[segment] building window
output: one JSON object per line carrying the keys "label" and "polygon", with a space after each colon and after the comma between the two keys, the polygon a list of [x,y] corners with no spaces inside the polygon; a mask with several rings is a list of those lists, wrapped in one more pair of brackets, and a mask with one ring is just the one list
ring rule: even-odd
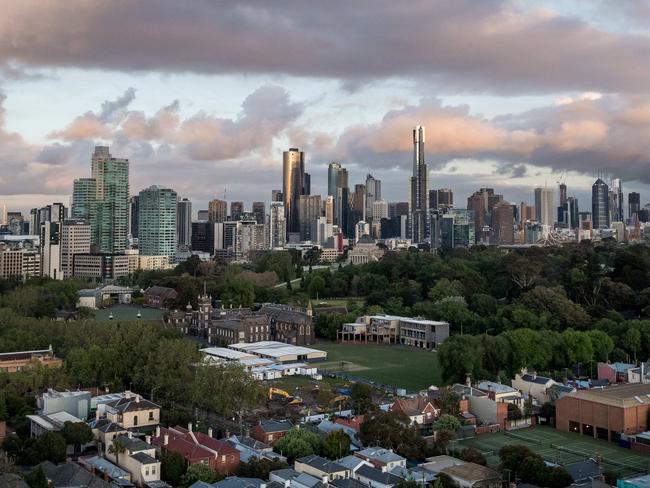
{"label": "building window", "polygon": [[151,411],[149,413],[149,420],[152,421],[154,420],[154,413],[155,412]]}
{"label": "building window", "polygon": [[138,417],[136,414],[133,419],[133,425],[136,426],[138,425]]}
{"label": "building window", "polygon": [[145,470],[145,476],[149,476],[149,467],[146,467]]}

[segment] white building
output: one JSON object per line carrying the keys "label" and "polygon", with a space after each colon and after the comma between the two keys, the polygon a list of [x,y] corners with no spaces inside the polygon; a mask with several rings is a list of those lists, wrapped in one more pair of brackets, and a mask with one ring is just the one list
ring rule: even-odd
{"label": "white building", "polygon": [[284,203],[280,202],[272,202],[270,206],[269,225],[270,249],[283,248],[286,244],[286,224]]}
{"label": "white building", "polygon": [[60,265],[62,274],[62,278],[71,278],[73,274],[74,255],[78,254],[86,254],[90,253],[91,247],[91,224],[84,220],[66,220],[63,224],[61,234],[61,250]]}

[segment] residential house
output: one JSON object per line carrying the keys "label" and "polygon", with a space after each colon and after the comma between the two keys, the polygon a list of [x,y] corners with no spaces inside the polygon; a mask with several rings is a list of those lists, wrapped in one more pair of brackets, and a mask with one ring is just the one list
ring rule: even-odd
{"label": "residential house", "polygon": [[352,428],[342,424],[334,422],[328,419],[323,419],[317,426],[319,431],[324,435],[325,435],[333,431],[341,431],[345,433],[349,437],[351,442],[350,446],[350,450],[354,451],[359,450],[362,446],[359,436],[357,431]]}
{"label": "residential house", "polygon": [[369,487],[374,488],[391,488],[401,482],[402,478],[387,472],[365,465],[356,470],[355,475],[355,479]]}
{"label": "residential house", "polygon": [[96,418],[89,422],[89,426],[91,427],[94,436],[98,443],[98,448],[100,451],[112,443],[113,439],[118,435],[127,435],[127,429],[105,417],[100,417],[100,411],[96,410]]}
{"label": "residential house", "polygon": [[30,420],[30,434],[31,438],[36,438],[47,432],[57,432],[62,430],[66,422],[79,423],[84,422],[83,420],[73,416],[66,412],[62,411],[46,415],[38,414],[25,416]]}
{"label": "residential house", "polygon": [[295,470],[300,473],[305,473],[315,477],[320,478],[322,482],[326,484],[333,480],[350,477],[350,470],[343,466],[335,462],[317,455],[311,455],[295,460],[294,467]]}
{"label": "residential house", "polygon": [[57,465],[45,460],[40,465],[45,472],[49,485],[53,488],[68,488],[73,487],[96,488],[114,488],[116,486],[88,471],[78,464],[70,461]]}
{"label": "residential house", "polygon": [[354,477],[357,470],[363,465],[372,466],[370,462],[357,456],[353,455],[349,455],[337,460],[337,463],[347,468],[350,472],[350,476]]}
{"label": "residential house", "polygon": [[467,400],[469,407],[469,411],[476,417],[477,423],[477,427],[490,426],[497,426],[497,428],[505,428],[508,421],[508,403],[495,400],[495,396],[472,386],[460,384],[454,384],[451,389],[461,397],[461,402]]}
{"label": "residential house", "polygon": [[459,488],[501,488],[502,484],[500,473],[490,468],[474,463],[469,462],[464,464],[451,466],[444,468],[441,472],[447,475],[458,484]]}
{"label": "residential house", "polygon": [[156,431],[156,435],[151,442],[163,452],[176,452],[183,456],[187,465],[198,464],[206,464],[219,473],[229,475],[235,472],[240,462],[240,451],[225,440],[217,440],[212,437],[212,429],[209,429],[207,435],[201,432],[194,432],[190,423],[187,429],[177,426],[170,428],[159,427]]}
{"label": "residential house", "polygon": [[269,479],[272,483],[277,484],[281,487],[286,488],[325,488],[329,485],[323,483],[323,481],[319,478],[306,473],[299,472],[291,468],[276,470],[270,473]]}
{"label": "residential house", "polygon": [[597,367],[598,380],[607,380],[610,384],[623,383],[628,383],[628,371],[636,368],[636,364],[625,363],[621,362],[607,363],[598,362]]}
{"label": "residential house", "polygon": [[64,411],[73,416],[83,420],[87,419],[90,411],[91,397],[91,393],[85,390],[69,391],[60,392],[53,389],[49,389],[37,399],[37,407],[40,414],[46,415],[58,412]]}
{"label": "residential house", "polygon": [[294,427],[293,423],[289,420],[262,420],[251,429],[251,437],[263,443],[271,445],[286,434],[290,430]]}
{"label": "residential house", "polygon": [[8,352],[0,353],[0,372],[14,373],[34,364],[39,364],[47,368],[60,368],[63,364],[62,360],[55,356],[51,344],[48,349],[38,350],[24,351]]}
{"label": "residential house", "polygon": [[161,286],[151,286],[144,292],[143,299],[144,305],[154,308],[163,309],[168,308],[174,304],[178,299],[178,294],[175,289]]}
{"label": "residential house", "polygon": [[369,447],[354,453],[355,456],[368,462],[381,471],[389,471],[397,467],[406,467],[406,459],[403,457],[395,453],[391,450],[378,447]]}
{"label": "residential house", "polygon": [[539,405],[542,405],[547,402],[552,401],[550,388],[557,383],[554,380],[548,377],[538,376],[535,372],[529,373],[524,369],[520,374],[516,374],[514,379],[512,381],[512,387],[527,395]]}
{"label": "residential house", "polygon": [[160,421],[160,407],[156,404],[144,398],[127,390],[123,397],[105,404],[106,418],[115,423],[128,430],[140,430],[149,431],[156,427]]}
{"label": "residential house", "polygon": [[131,481],[131,473],[123,469],[104,458],[99,456],[79,457],[78,462],[90,472],[101,475],[104,479],[109,480],[116,485],[120,486]]}
{"label": "residential house", "polygon": [[146,483],[160,479],[161,469],[161,462],[156,459],[156,448],[149,443],[133,437],[129,435],[119,435],[115,437],[112,443],[113,445],[118,442],[125,448],[125,452],[120,454],[111,453],[110,449],[110,445],[106,445],[105,454],[106,458],[131,474],[131,480],[140,487]]}
{"label": "residential house", "polygon": [[432,397],[428,396],[419,396],[412,398],[398,398],[389,409],[393,411],[401,412],[407,415],[413,424],[418,426],[423,436],[432,435],[433,428],[433,424],[440,415],[440,410],[437,406],[436,400]]}
{"label": "residential house", "polygon": [[274,452],[272,446],[257,440],[250,437],[232,435],[226,440],[229,444],[240,452],[240,462],[248,462],[251,458],[275,460],[286,462],[286,458],[277,453]]}
{"label": "residential house", "polygon": [[232,476],[234,477],[228,477],[220,481],[214,483],[210,485],[213,488],[275,488],[268,486],[271,484],[257,478],[247,478]]}
{"label": "residential house", "polygon": [[440,455],[426,458],[426,462],[418,464],[419,468],[426,470],[435,474],[440,472],[446,468],[453,466],[462,465],[467,462],[454,457],[446,455]]}
{"label": "residential house", "polygon": [[477,386],[478,389],[488,394],[488,396],[497,402],[500,402],[513,404],[523,411],[524,403],[522,393],[517,389],[501,383],[489,381],[480,381]]}

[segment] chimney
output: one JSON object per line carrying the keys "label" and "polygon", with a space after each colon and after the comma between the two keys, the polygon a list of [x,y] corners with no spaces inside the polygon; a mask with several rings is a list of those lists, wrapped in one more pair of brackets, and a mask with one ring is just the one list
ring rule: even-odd
{"label": "chimney", "polygon": [[100,419],[100,412],[98,408],[95,413],[95,419],[98,420]]}
{"label": "chimney", "polygon": [[130,431],[129,430],[127,434],[129,439],[132,439],[133,437],[133,433]]}
{"label": "chimney", "polygon": [[[225,435],[225,439],[229,439],[231,435],[229,431],[227,429],[224,434]],[[240,435],[242,434],[241,432]]]}
{"label": "chimney", "polygon": [[151,437],[152,436],[148,435],[146,436],[145,437],[145,442],[150,445],[151,443]]}
{"label": "chimney", "polygon": [[167,434],[164,435],[163,444],[164,446],[168,445],[169,439],[169,435]]}
{"label": "chimney", "polygon": [[189,422],[187,427],[188,431],[192,432],[193,428],[192,422]]}
{"label": "chimney", "polygon": [[213,437],[213,431],[212,427],[209,427],[207,431],[207,435],[210,437]]}
{"label": "chimney", "polygon": [[140,398],[141,398],[139,394],[137,394],[135,400],[136,403],[139,403],[140,402]]}
{"label": "chimney", "polygon": [[537,374],[536,371],[533,371],[532,375],[532,379],[535,380],[537,378]]}
{"label": "chimney", "polygon": [[160,426],[157,426],[155,432],[155,434],[157,438],[160,437],[161,433],[160,428]]}
{"label": "chimney", "polygon": [[128,389],[125,393],[124,397],[127,399],[131,399],[131,393]]}
{"label": "chimney", "polygon": [[466,380],[465,384],[467,387],[471,387],[471,379],[470,374],[467,374],[466,376]]}

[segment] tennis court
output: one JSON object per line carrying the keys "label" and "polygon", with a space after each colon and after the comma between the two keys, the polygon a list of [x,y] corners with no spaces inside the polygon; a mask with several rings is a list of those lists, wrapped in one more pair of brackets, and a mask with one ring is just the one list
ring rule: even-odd
{"label": "tennis court", "polygon": [[479,450],[484,454],[489,465],[493,466],[499,463],[498,450],[505,445],[519,444],[524,445],[541,456],[547,461],[564,465],[590,458],[594,459],[602,463],[603,471],[616,471],[623,477],[650,473],[650,457],[620,447],[612,443],[587,437],[579,434],[561,432],[549,427],[538,426],[519,430],[487,434],[456,442],[453,449],[459,450],[470,446]]}

